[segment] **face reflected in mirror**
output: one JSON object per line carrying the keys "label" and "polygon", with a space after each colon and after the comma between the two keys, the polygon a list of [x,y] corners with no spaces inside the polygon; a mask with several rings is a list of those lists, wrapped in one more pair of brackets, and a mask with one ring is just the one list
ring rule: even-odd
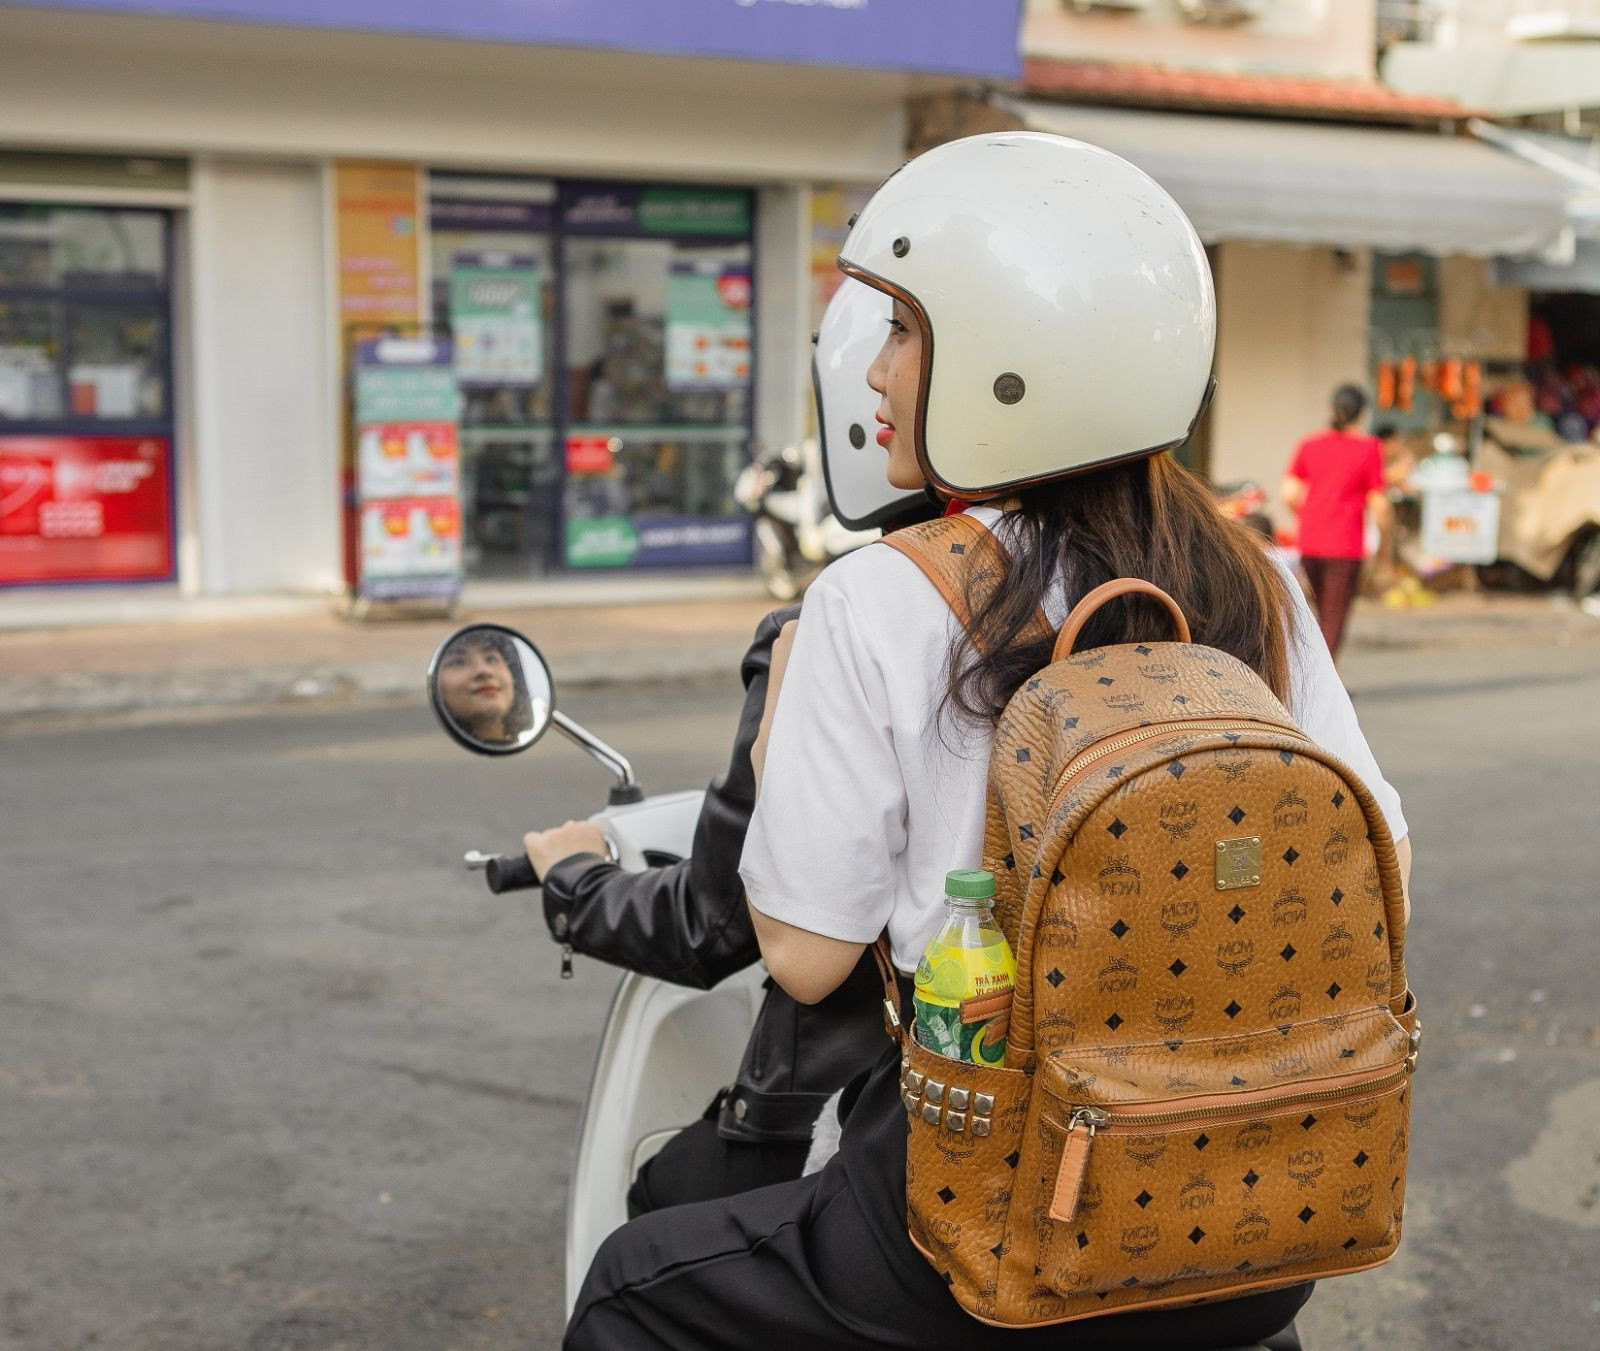
{"label": "face reflected in mirror", "polygon": [[500,626],[480,625],[463,629],[447,640],[436,655],[432,670],[431,691],[435,711],[450,732],[470,748],[491,753],[507,753],[532,744],[547,727],[552,710],[553,688],[547,666],[534,648],[522,636]]}

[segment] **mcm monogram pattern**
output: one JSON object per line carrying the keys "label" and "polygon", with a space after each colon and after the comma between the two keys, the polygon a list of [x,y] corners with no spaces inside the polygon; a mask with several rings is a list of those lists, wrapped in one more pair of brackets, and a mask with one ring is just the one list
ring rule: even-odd
{"label": "mcm monogram pattern", "polygon": [[[1405,980],[1403,900],[1394,849],[1381,810],[1349,769],[1309,741],[1254,673],[1229,655],[1195,644],[1152,641],[1072,654],[1024,682],[999,722],[991,762],[983,864],[996,874],[996,915],[1017,956],[1018,978],[1004,1068],[954,1063],[907,1039],[901,1074],[909,1128],[907,1182],[909,1233],[971,1314],[998,1325],[1025,1326],[1231,1294],[1366,1268],[1388,1259],[1400,1241],[1416,1019]],[[925,570],[964,622],[970,601],[1004,578],[1004,555],[984,548],[989,533],[969,517],[951,517],[886,539]],[[966,570],[973,554],[986,560],[976,580]]]}

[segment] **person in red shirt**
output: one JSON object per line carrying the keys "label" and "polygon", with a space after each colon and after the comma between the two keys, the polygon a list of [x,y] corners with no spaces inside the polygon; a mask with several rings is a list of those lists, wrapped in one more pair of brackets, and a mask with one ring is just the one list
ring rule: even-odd
{"label": "person in red shirt", "polygon": [[1379,439],[1356,429],[1366,406],[1366,395],[1357,385],[1340,385],[1333,395],[1331,427],[1300,441],[1283,480],[1282,495],[1287,506],[1299,515],[1302,564],[1315,599],[1321,630],[1331,653],[1337,657],[1346,620],[1357,589],[1363,557],[1366,514],[1369,509],[1380,521],[1385,518],[1388,504],[1384,495],[1383,454]]}

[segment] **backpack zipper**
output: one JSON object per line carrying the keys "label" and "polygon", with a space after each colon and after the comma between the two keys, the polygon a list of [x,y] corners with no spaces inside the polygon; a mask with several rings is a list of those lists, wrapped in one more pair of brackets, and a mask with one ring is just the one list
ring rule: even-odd
{"label": "backpack zipper", "polygon": [[1264,731],[1305,741],[1310,741],[1299,729],[1279,724],[1252,720],[1200,721],[1173,721],[1154,723],[1098,744],[1091,751],[1083,753],[1068,762],[1052,796],[1046,820],[1053,816],[1066,792],[1100,761],[1144,740],[1180,732],[1221,733],[1232,731]]}
{"label": "backpack zipper", "polygon": [[1302,1106],[1381,1095],[1404,1083],[1410,1072],[1409,1062],[1395,1069],[1380,1069],[1342,1077],[1336,1085],[1320,1080],[1325,1087],[1304,1086],[1298,1090],[1271,1088],[1226,1095],[1228,1103],[1164,1111],[1113,1110],[1084,1104],[1073,1108],[1066,1125],[1066,1139],[1050,1211],[1051,1219],[1070,1223],[1075,1213],[1093,1142],[1097,1134],[1138,1135],[1178,1126],[1222,1124],[1235,1119],[1259,1116],[1262,1105],[1270,1105],[1274,1115]]}

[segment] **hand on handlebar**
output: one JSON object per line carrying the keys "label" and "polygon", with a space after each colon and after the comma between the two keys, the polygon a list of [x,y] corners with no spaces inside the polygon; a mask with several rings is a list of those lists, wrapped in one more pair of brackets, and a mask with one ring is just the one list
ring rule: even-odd
{"label": "hand on handlebar", "polygon": [[590,821],[569,821],[551,830],[527,832],[523,841],[526,854],[539,876],[544,877],[554,865],[564,859],[579,853],[594,853],[606,858],[614,855],[601,825]]}

